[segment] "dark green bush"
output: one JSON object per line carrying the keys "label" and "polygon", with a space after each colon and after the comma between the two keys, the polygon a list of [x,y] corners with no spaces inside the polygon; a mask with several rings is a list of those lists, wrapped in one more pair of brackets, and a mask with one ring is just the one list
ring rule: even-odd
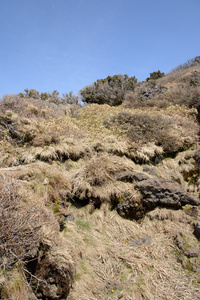
{"label": "dark green bush", "polygon": [[152,79],[155,80],[164,76],[165,76],[164,71],[163,73],[159,70],[151,73],[150,72],[150,77],[149,77],[145,80],[148,81]]}
{"label": "dark green bush", "polygon": [[118,74],[120,75],[108,76],[107,78],[98,80],[91,85],[87,86],[81,90],[79,92],[82,97],[82,101],[88,103],[107,104],[113,106],[120,105],[123,101],[127,91],[133,91],[138,80],[134,77],[130,77],[130,79],[128,75],[124,75]]}

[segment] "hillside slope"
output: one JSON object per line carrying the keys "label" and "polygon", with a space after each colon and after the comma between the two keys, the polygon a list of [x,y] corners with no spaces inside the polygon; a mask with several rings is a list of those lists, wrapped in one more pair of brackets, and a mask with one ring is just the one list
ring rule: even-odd
{"label": "hillside slope", "polygon": [[29,97],[21,97],[17,95],[6,95],[0,102],[0,226],[1,230],[0,255],[0,281],[1,299],[69,299],[73,300],[122,299],[200,299],[200,209],[200,158],[199,135],[200,90],[200,65],[196,64],[185,68],[180,68],[161,78],[138,84],[132,92],[128,92],[121,106],[90,104],[82,107],[78,105],[58,105]]}

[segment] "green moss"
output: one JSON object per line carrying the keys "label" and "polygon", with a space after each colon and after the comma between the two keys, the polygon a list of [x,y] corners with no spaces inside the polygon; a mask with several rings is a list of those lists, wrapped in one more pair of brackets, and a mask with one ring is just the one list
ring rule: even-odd
{"label": "green moss", "polygon": [[59,213],[59,206],[60,202],[57,198],[54,203],[54,213]]}

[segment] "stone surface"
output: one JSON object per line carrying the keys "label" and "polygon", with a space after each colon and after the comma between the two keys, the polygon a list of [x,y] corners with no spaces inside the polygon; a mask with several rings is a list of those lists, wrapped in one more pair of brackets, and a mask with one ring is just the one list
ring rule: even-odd
{"label": "stone surface", "polygon": [[127,172],[124,172],[120,174],[118,174],[117,179],[119,181],[128,182],[139,181],[145,180],[149,178],[148,176],[142,173],[137,173],[135,174],[131,172],[125,171]]}
{"label": "stone surface", "polygon": [[178,209],[187,204],[190,204],[195,206],[200,204],[200,201],[186,192],[181,185],[172,181],[162,178],[149,178],[149,179],[139,182],[134,186],[139,190],[143,196],[142,204],[147,210],[151,210],[158,206],[165,207],[173,208],[174,209]]}
{"label": "stone surface", "polygon": [[194,225],[194,234],[196,238],[200,241],[200,222],[198,222],[198,223]]}

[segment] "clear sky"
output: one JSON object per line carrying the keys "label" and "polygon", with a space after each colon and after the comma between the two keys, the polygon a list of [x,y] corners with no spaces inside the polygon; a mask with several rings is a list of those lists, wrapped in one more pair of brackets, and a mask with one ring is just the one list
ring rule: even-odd
{"label": "clear sky", "polygon": [[159,69],[166,73],[189,59],[200,55],[200,0],[0,0],[0,98],[5,94],[24,92],[25,88],[34,89],[45,92],[59,91],[61,95],[72,90],[76,93],[83,87],[99,79],[120,73],[135,76],[141,81],[146,79],[150,73]]}

